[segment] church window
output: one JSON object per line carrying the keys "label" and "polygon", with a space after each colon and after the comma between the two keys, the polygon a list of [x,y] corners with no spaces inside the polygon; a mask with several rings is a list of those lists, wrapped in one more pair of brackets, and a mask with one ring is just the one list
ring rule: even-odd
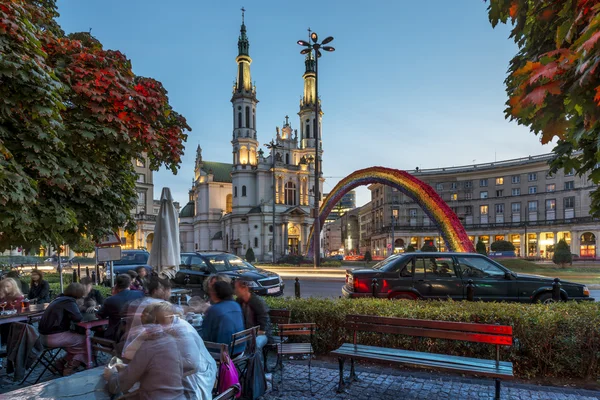
{"label": "church window", "polygon": [[311,135],[310,137],[310,127],[309,120],[307,120],[306,127],[306,138],[310,139]]}
{"label": "church window", "polygon": [[258,238],[256,236],[254,239],[254,247],[256,248],[260,247],[259,246]]}
{"label": "church window", "polygon": [[285,186],[285,204],[288,205],[296,205],[296,187],[294,183],[292,182],[287,182]]}
{"label": "church window", "polygon": [[242,113],[240,112],[238,112],[238,128],[242,128]]}
{"label": "church window", "polygon": [[250,128],[250,108],[247,106],[245,110],[245,116],[246,128]]}
{"label": "church window", "polygon": [[290,158],[289,159],[289,154],[286,154],[286,164],[289,164]]}
{"label": "church window", "polygon": [[238,193],[237,194],[238,190],[237,192],[237,186],[235,186],[234,189],[234,197],[237,197]]}
{"label": "church window", "polygon": [[242,188],[242,197],[246,197],[247,193],[247,190],[245,185],[243,185]]}
{"label": "church window", "polygon": [[253,113],[253,117],[252,128],[256,130],[256,118],[255,113]]}
{"label": "church window", "polygon": [[232,194],[228,194],[226,197],[226,207],[225,212],[227,213],[231,213],[232,211]]}

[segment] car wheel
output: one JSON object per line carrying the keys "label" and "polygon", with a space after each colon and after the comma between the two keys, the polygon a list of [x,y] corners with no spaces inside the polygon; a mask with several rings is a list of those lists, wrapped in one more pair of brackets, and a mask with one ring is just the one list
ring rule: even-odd
{"label": "car wheel", "polygon": [[417,296],[411,293],[396,293],[398,294],[394,294],[389,298],[392,300],[417,300]]}
{"label": "car wheel", "polygon": [[548,304],[554,303],[553,296],[551,292],[546,292],[536,297],[535,303]]}

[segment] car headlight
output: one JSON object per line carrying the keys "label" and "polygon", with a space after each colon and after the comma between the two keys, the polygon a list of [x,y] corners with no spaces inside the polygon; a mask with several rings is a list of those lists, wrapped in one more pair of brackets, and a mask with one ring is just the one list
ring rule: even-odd
{"label": "car headlight", "polygon": [[248,287],[251,287],[255,288],[259,286],[255,281],[247,281],[246,283]]}
{"label": "car headlight", "polygon": [[586,287],[588,286],[584,286],[583,289],[583,294],[585,297],[589,297],[590,296],[590,292],[588,288]]}

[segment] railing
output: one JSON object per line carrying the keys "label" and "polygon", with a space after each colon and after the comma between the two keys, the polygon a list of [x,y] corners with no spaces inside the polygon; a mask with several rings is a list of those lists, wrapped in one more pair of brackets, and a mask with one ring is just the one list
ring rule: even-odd
{"label": "railing", "polygon": [[135,220],[138,221],[156,221],[156,215],[150,214],[140,213],[138,214],[132,214]]}

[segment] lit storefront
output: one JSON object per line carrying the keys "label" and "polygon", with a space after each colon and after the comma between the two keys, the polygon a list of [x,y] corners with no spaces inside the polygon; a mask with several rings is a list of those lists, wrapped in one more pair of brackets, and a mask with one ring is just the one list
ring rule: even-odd
{"label": "lit storefront", "polygon": [[520,257],[521,255],[521,235],[519,234],[511,234],[510,237],[510,241],[513,245],[515,248],[515,253],[517,257]]}
{"label": "lit storefront", "polygon": [[586,232],[581,235],[580,242],[580,256],[583,257],[596,258],[596,238],[594,234],[590,232]]}

